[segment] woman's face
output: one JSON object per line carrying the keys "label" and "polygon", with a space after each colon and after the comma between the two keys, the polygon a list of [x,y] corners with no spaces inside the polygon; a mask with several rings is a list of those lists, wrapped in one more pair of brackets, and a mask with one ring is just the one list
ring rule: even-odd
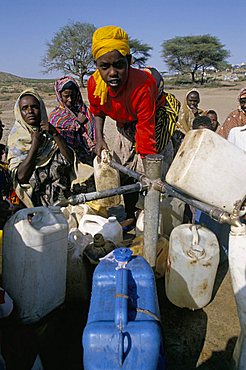
{"label": "woman's face", "polygon": [[127,57],[121,56],[123,55],[116,50],[111,51],[113,52],[109,52],[97,59],[96,65],[100,73],[103,80],[111,89],[116,91],[120,89],[125,83],[128,77],[129,65]]}
{"label": "woman's face", "polygon": [[78,93],[78,91],[74,89],[66,89],[61,92],[61,97],[63,104],[69,108],[70,109],[74,106],[77,99]]}
{"label": "woman's face", "polygon": [[25,122],[30,125],[33,126],[38,126],[40,125],[41,117],[40,103],[39,102],[34,96],[30,95],[26,95],[21,97],[19,104],[21,115]]}
{"label": "woman's face", "polygon": [[218,121],[217,114],[211,113],[207,114],[207,115],[210,119],[212,123],[213,128],[215,131],[218,125]]}
{"label": "woman's face", "polygon": [[199,94],[196,92],[192,92],[188,94],[187,99],[187,104],[191,109],[196,108],[198,108],[198,103],[199,105],[200,99]]}
{"label": "woman's face", "polygon": [[240,105],[242,110],[246,113],[246,98],[241,98],[239,99]]}

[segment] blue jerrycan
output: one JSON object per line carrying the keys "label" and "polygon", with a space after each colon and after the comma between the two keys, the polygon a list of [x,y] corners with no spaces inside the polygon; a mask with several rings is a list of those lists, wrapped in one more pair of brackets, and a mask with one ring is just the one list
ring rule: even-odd
{"label": "blue jerrycan", "polygon": [[94,272],[91,300],[87,323],[83,333],[84,370],[116,370],[120,369],[153,370],[166,370],[161,326],[154,274],[148,262],[141,256],[133,257],[130,248],[118,248],[99,262]]}

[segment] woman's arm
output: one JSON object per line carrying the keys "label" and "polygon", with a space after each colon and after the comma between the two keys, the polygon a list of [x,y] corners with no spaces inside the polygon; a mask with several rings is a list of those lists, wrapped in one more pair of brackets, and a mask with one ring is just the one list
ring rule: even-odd
{"label": "woman's arm", "polygon": [[66,159],[68,162],[72,164],[74,160],[74,158],[73,151],[69,148],[65,142],[62,137],[55,128],[56,127],[52,126],[49,122],[41,122],[40,125],[41,131],[50,133],[55,141],[61,153]]}
{"label": "woman's arm", "polygon": [[32,133],[32,142],[31,147],[26,158],[20,163],[18,167],[17,174],[18,181],[22,184],[27,184],[29,181],[32,175],[35,168],[36,159],[37,153],[42,141],[42,133],[38,131],[36,131]]}
{"label": "woman's arm", "polygon": [[105,142],[104,137],[103,131],[104,127],[105,118],[97,116],[95,116],[95,132],[96,140],[95,151],[98,156],[100,156],[103,149],[108,149],[107,143]]}

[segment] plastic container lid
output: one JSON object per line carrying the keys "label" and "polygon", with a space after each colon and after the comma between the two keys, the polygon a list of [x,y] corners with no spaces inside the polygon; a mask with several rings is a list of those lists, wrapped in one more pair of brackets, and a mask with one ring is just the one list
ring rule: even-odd
{"label": "plastic container lid", "polygon": [[130,260],[133,253],[129,248],[118,248],[113,252],[115,259],[119,262],[128,262]]}

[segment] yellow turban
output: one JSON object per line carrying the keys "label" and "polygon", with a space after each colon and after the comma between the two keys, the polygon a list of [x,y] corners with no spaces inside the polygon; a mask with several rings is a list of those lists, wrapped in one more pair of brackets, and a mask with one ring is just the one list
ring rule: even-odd
{"label": "yellow turban", "polygon": [[130,53],[130,49],[129,45],[128,36],[126,32],[122,29],[116,26],[106,26],[98,29],[94,32],[92,40],[92,53],[95,60],[105,54],[114,50],[118,51],[124,56]]}
{"label": "yellow turban", "polygon": [[[119,27],[113,26],[106,26],[98,29],[94,32],[92,40],[92,53],[95,60],[107,53],[116,50],[120,52],[123,56],[130,54],[130,50],[127,33]],[[100,105],[103,105],[107,100],[108,88],[106,84],[101,77],[99,70],[95,70],[97,71],[93,74],[96,84],[94,96],[100,98]]]}

